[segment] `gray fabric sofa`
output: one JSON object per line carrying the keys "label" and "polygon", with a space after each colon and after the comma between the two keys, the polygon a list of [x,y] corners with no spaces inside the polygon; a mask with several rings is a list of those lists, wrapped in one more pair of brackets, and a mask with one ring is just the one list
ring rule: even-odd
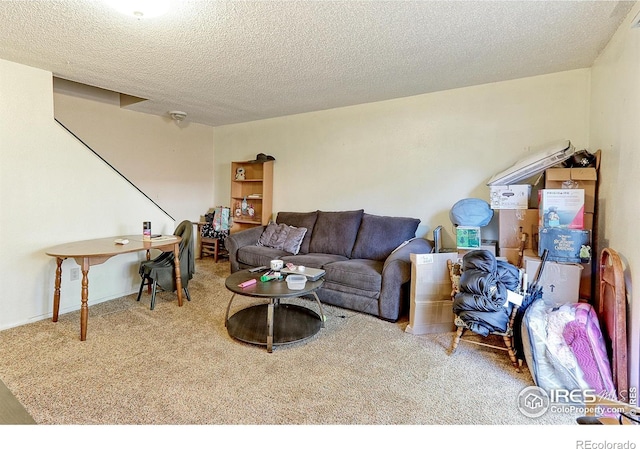
{"label": "gray fabric sofa", "polygon": [[[281,259],[287,263],[326,270],[324,285],[316,292],[321,301],[329,304],[370,314],[389,321],[397,321],[407,309],[411,275],[410,253],[431,253],[432,246],[430,241],[414,236],[420,221],[414,218],[381,216],[364,213],[363,209],[351,211],[280,212],[269,230],[266,225],[231,234],[224,242],[228,251],[232,272],[258,266],[269,266],[271,259]],[[290,243],[284,245],[291,253],[281,248],[283,239],[273,232],[276,226],[299,228],[307,228],[303,238],[292,251]],[[270,240],[264,242],[267,233]]]}

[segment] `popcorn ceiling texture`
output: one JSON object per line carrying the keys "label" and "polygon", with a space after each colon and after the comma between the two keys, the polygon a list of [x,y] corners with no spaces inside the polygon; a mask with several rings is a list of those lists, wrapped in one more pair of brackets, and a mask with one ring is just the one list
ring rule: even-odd
{"label": "popcorn ceiling texture", "polygon": [[215,126],[391,99],[480,84],[590,67],[635,2],[587,1],[440,2],[420,1],[178,1],[166,16],[140,20],[117,13],[100,1],[4,1],[0,2],[0,58],[51,71],[57,77],[145,99],[126,107],[132,110],[166,116],[168,110],[185,110],[190,121]]}

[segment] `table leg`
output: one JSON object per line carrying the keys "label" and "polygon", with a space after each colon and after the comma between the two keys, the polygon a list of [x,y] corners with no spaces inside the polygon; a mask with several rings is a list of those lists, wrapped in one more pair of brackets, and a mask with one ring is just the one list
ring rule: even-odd
{"label": "table leg", "polygon": [[[150,296],[152,292],[152,284],[149,282],[147,285],[147,292]],[[146,250],[146,259],[148,262],[151,258],[151,255],[150,250]]]}
{"label": "table leg", "polygon": [[56,258],[57,267],[56,270],[55,284],[53,302],[53,313],[52,322],[57,322],[58,321],[60,301],[60,294],[61,282],[62,270],[61,266],[64,259],[60,258]]}
{"label": "table leg", "polygon": [[180,268],[179,251],[179,244],[174,244],[174,254],[175,274],[176,290],[177,288],[178,305],[181,306],[183,305],[182,289],[181,274]]}
{"label": "table leg", "polygon": [[225,327],[227,327],[227,325],[229,317],[229,313],[231,306],[232,302],[236,295],[234,292],[228,304],[225,317]]}
{"label": "table leg", "polygon": [[267,351],[272,354],[273,349],[274,315],[274,300],[270,299],[268,306],[267,317]]}
{"label": "table leg", "polygon": [[81,304],[81,341],[85,341],[86,339],[88,316],[88,274],[90,265],[89,260],[86,256],[85,258],[83,258],[81,270],[82,270],[82,281]]}
{"label": "table leg", "polygon": [[324,328],[325,326],[325,322],[326,318],[324,314],[322,305],[316,293],[315,292],[311,292],[314,297],[319,307],[320,313],[321,323],[321,327]]}

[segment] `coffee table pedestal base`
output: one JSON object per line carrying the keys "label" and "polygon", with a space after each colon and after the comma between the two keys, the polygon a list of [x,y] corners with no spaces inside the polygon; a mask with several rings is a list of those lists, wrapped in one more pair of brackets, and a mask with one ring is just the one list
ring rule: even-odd
{"label": "coffee table pedestal base", "polygon": [[247,343],[266,346],[268,352],[272,352],[273,346],[301,341],[314,335],[323,327],[323,321],[317,313],[308,308],[292,304],[286,304],[272,301],[268,304],[256,305],[240,310],[227,319],[227,329],[230,336],[236,339]]}

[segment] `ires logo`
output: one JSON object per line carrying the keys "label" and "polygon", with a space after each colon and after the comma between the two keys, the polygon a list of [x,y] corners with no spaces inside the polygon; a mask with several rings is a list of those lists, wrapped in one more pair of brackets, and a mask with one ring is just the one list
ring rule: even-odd
{"label": "ires logo", "polygon": [[549,411],[574,414],[583,412],[589,408],[589,404],[594,404],[597,399],[596,391],[591,389],[575,389],[571,390],[563,389],[553,389],[548,391],[536,386],[531,386],[523,389],[519,394],[517,400],[519,411],[524,415],[530,418],[539,418]]}

